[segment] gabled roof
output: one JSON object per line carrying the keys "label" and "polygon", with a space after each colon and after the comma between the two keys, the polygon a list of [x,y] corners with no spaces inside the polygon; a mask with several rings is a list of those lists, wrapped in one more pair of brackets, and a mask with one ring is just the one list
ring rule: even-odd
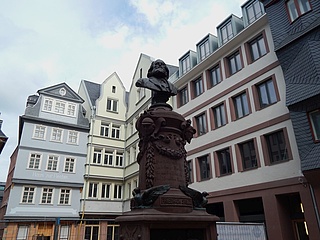
{"label": "gabled roof", "polygon": [[1,119],[0,122],[0,153],[1,153],[7,141],[8,137],[3,133],[1,129],[2,121]]}
{"label": "gabled roof", "polygon": [[61,83],[56,85],[48,87],[38,90],[38,94],[41,95],[41,94],[49,96],[63,99],[75,102],[81,103],[85,102],[84,101],[76,92],[65,83]]}
{"label": "gabled roof", "polygon": [[93,107],[94,106],[96,101],[100,96],[100,84],[99,84],[85,80],[83,80],[85,87],[89,96],[90,101]]}

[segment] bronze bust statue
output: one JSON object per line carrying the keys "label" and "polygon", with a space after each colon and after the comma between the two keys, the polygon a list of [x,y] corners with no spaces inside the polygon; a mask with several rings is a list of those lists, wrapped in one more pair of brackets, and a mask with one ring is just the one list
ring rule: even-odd
{"label": "bronze bust statue", "polygon": [[147,78],[141,78],[137,80],[136,85],[138,87],[146,88],[152,90],[152,104],[163,104],[167,102],[169,98],[169,97],[173,96],[177,94],[177,89],[172,83],[168,81],[169,75],[169,70],[167,66],[162,60],[158,59],[158,60],[152,62],[147,74]]}

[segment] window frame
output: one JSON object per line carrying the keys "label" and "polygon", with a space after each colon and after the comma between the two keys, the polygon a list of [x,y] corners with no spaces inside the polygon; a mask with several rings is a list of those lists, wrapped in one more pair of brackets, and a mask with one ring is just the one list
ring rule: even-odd
{"label": "window frame", "polygon": [[[234,172],[233,158],[231,148],[230,146],[218,150],[214,152],[215,172],[217,177],[220,177],[232,175]],[[229,157],[229,159],[226,159],[230,161],[230,163],[228,167],[230,167],[230,169],[224,173],[222,170],[221,160],[225,160],[220,158],[220,153],[224,152],[227,151],[228,151]]]}
{"label": "window frame", "polygon": [[199,176],[198,174],[198,180],[199,182],[208,180],[212,178],[212,170],[210,156],[211,155],[207,154],[196,158],[197,160]]}
{"label": "window frame", "polygon": [[[59,230],[59,240],[68,240],[70,238],[71,226],[69,225],[60,225]],[[61,230],[64,228],[68,229],[67,230],[67,232],[66,230],[67,234]]]}
{"label": "window frame", "polygon": [[[292,23],[298,19],[305,14],[312,10],[312,6],[309,0],[305,0],[305,3],[308,3],[309,9],[306,9],[303,13],[301,10],[301,1],[303,0],[288,0],[285,2],[285,6],[288,14],[288,17],[291,23]],[[292,14],[291,8],[289,6],[290,2],[292,4],[293,2],[294,9],[296,12],[296,16],[295,18]]]}
{"label": "window frame", "polygon": [[[75,172],[76,166],[76,158],[72,157],[65,157],[64,164],[63,172],[68,173],[75,173],[76,171]],[[73,163],[72,161],[70,162],[69,163],[67,167],[68,160],[73,160]],[[72,171],[69,170],[72,168]]]}
{"label": "window frame", "polygon": [[111,183],[102,183],[101,186],[101,196],[100,194],[101,199],[111,199],[111,185],[112,187]]}
{"label": "window frame", "polygon": [[[204,135],[208,132],[208,122],[206,114],[206,112],[203,112],[194,117],[194,121],[196,128],[196,136],[194,137],[198,137]],[[201,119],[201,123],[200,121]]]}
{"label": "window frame", "polygon": [[[261,110],[266,108],[270,106],[275,104],[280,101],[280,95],[279,91],[275,77],[275,75],[273,75],[259,82],[252,86],[252,90],[253,94],[255,109],[257,110]],[[272,83],[275,96],[275,101],[265,105],[262,104],[261,94],[260,90],[260,86],[267,84],[270,80]],[[270,100],[270,90],[267,86],[266,90],[268,101]]]}
{"label": "window frame", "polygon": [[113,166],[113,152],[111,151],[107,151],[107,149],[104,153],[103,163],[102,164],[106,166]]}
{"label": "window frame", "polygon": [[[214,129],[220,128],[228,124],[228,119],[226,107],[226,102],[224,101],[220,103],[210,108],[211,126],[211,130],[216,130]],[[215,109],[219,109],[220,118],[219,116],[218,115],[217,117]],[[221,125],[219,125],[217,120],[218,118],[219,117],[219,118]],[[223,111],[220,110],[223,109]],[[223,116],[225,117],[222,117]]]}
{"label": "window frame", "polygon": [[[206,71],[207,79],[207,85],[209,89],[210,89],[216,86],[220,83],[222,82],[222,70],[219,61],[219,63],[215,65]],[[213,80],[213,71],[215,76],[215,78],[218,80],[214,81]]]}
{"label": "window frame", "polygon": [[[262,3],[261,4],[259,0],[255,0],[253,1],[245,7],[247,18],[248,24],[250,24],[254,22],[258,19],[265,13]],[[250,16],[249,12],[249,8],[252,7],[253,16],[250,19],[249,14]],[[257,8],[256,10],[256,4],[259,4],[259,7],[261,11],[258,13],[256,12]]]}
{"label": "window frame", "polygon": [[[219,32],[221,37],[221,41],[222,45],[223,45],[228,42],[235,36],[233,26],[231,18],[230,20],[229,20],[220,27],[219,28]],[[226,36],[224,38],[224,29],[225,31]]]}
{"label": "window frame", "polygon": [[[308,116],[309,126],[310,124],[310,129],[312,136],[313,140],[315,143],[319,143],[320,141],[320,129],[318,130],[315,128],[319,128],[315,126],[313,119],[311,115],[311,114],[316,113],[318,113],[319,117],[320,115],[320,109],[316,109],[311,111],[310,110],[307,114]],[[320,124],[319,125],[320,127]]]}
{"label": "window frame", "polygon": [[[256,138],[252,138],[254,139],[249,139],[243,142],[241,142],[235,145],[236,152],[236,156],[237,164],[239,172],[241,172],[256,169],[260,167],[261,167],[259,155],[258,147]],[[248,142],[252,143],[255,153],[256,162],[256,166],[246,167],[245,164],[243,157],[242,146],[245,144],[250,143]]]}
{"label": "window frame", "polygon": [[120,184],[114,184],[113,193],[113,199],[117,199],[121,200],[122,199],[123,191],[123,186]]}
{"label": "window frame", "polygon": [[[36,188],[35,186],[27,185],[28,186],[23,186],[22,189],[22,193],[20,203],[23,204],[34,204],[35,197],[36,193]],[[26,199],[24,202],[25,196],[26,194]],[[27,189],[28,187],[28,191]]]}
{"label": "window frame", "polygon": [[45,140],[46,138],[47,126],[37,124],[37,125],[34,126],[33,137],[34,139],[41,140]]}
{"label": "window frame", "polygon": [[[72,192],[70,188],[60,188],[59,195],[59,200],[58,205],[71,205],[71,194]],[[67,198],[67,203],[66,201]],[[62,204],[61,202],[62,199]]]}
{"label": "window frame", "polygon": [[190,71],[191,69],[191,58],[189,54],[188,55],[184,57],[180,60],[181,64],[181,69],[182,75],[183,75]]}
{"label": "window frame", "polygon": [[68,130],[68,134],[67,141],[68,144],[77,145],[79,144],[79,132],[74,130]]}
{"label": "window frame", "polygon": [[205,91],[204,83],[203,78],[203,76],[201,75],[191,82],[191,87],[192,85],[191,90],[192,90],[191,93],[192,99],[194,99],[198,97],[204,93]]}
{"label": "window frame", "polygon": [[[38,204],[51,205],[53,204],[54,194],[54,188],[50,187],[42,187],[42,188],[40,203]],[[45,192],[45,189],[49,190]],[[45,202],[42,201],[45,200]],[[51,193],[50,191],[51,189]],[[49,203],[48,201],[49,199]]]}
{"label": "window frame", "polygon": [[50,154],[49,153],[46,167],[46,171],[50,171],[57,172],[59,171],[59,157],[60,159],[59,155]]}
{"label": "window frame", "polygon": [[[248,64],[251,64],[255,62],[261,58],[269,53],[270,51],[265,30],[262,31],[262,32],[258,34],[253,38],[244,44]],[[253,49],[253,45],[256,44],[259,56],[256,58],[254,58]],[[259,43],[263,43],[265,52],[261,52],[261,47],[259,44]]]}
{"label": "window frame", "polygon": [[114,139],[120,139],[121,125],[113,124],[111,126],[111,135],[110,137]]}
{"label": "window frame", "polygon": [[107,112],[118,113],[119,109],[119,100],[112,98],[107,98],[106,109]]}
{"label": "window frame", "polygon": [[189,101],[189,94],[188,85],[185,86],[178,91],[178,98],[177,96],[178,103],[178,107],[180,107],[188,103]]}
{"label": "window frame", "polygon": [[[38,170],[40,170],[41,169],[42,155],[43,154],[32,152],[29,155],[27,169]],[[39,155],[38,156],[40,157],[38,158],[35,156],[34,157],[33,163],[31,167],[30,163],[31,164],[32,155]],[[37,168],[34,166],[38,165],[38,167]],[[37,165],[37,161],[38,159],[38,164]]]}
{"label": "window frame", "polygon": [[[241,47],[239,47],[239,48],[230,54],[226,57],[224,59],[226,76],[229,77],[233,76],[234,75],[243,69],[244,67],[243,59],[242,54]],[[235,66],[236,68],[234,72],[232,70],[232,60],[236,61],[235,62]]]}
{"label": "window frame", "polygon": [[[19,225],[17,231],[17,235],[16,240],[27,240],[28,238],[29,230],[30,226],[28,225]],[[21,229],[24,228],[26,229]]]}
{"label": "window frame", "polygon": [[88,188],[88,198],[91,199],[97,199],[99,195],[99,183],[97,182],[89,182],[88,185],[89,185]]}
{"label": "window frame", "polygon": [[[63,140],[63,130],[64,129],[60,128],[53,127],[51,130],[51,136],[50,141],[61,143]],[[56,137],[59,136],[59,138]]]}
{"label": "window frame", "polygon": [[[250,100],[249,93],[248,89],[245,89],[245,90],[234,96],[230,98],[231,114],[232,121],[240,120],[241,119],[251,114],[252,112]],[[237,100],[240,96],[241,109],[241,113],[240,110],[237,106]],[[243,96],[245,95],[247,106],[246,108],[243,101]],[[242,113],[242,115],[239,114]]]}
{"label": "window frame", "polygon": [[199,56],[199,60],[202,61],[207,58],[210,54],[210,47],[209,38],[207,38],[201,42],[198,46]]}
{"label": "window frame", "polygon": [[[276,130],[265,134],[261,136],[261,141],[263,149],[263,152],[265,164],[267,166],[284,163],[285,162],[287,162],[293,159],[292,152],[288,135],[287,128],[281,128]],[[278,133],[281,132],[282,132],[284,140],[287,158],[282,160],[276,161],[272,161],[270,155],[271,154],[270,151],[269,147],[268,140],[267,141],[268,136]]]}

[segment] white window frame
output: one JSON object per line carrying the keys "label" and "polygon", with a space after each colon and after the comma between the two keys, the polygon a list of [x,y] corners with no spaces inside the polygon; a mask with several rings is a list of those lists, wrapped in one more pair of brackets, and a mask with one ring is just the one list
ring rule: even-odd
{"label": "white window frame", "polygon": [[101,149],[94,149],[92,160],[92,163],[95,164],[101,164],[102,162],[103,150]]}
{"label": "white window frame", "polygon": [[113,152],[109,151],[105,151],[104,155],[103,164],[103,165],[112,166],[113,166]]}
{"label": "white window frame", "polygon": [[119,103],[118,105],[119,101],[118,100],[110,98],[107,98],[107,102],[106,109],[109,113],[110,112],[118,113]]}
{"label": "white window frame", "polygon": [[64,167],[63,172],[70,173],[75,173],[76,159],[77,158],[71,157],[66,157],[64,163]]}
{"label": "white window frame", "polygon": [[123,165],[124,155],[123,153],[116,153],[115,162],[115,166],[120,167],[124,166]]}
{"label": "white window frame", "polygon": [[79,139],[79,132],[73,130],[69,130],[68,133],[67,143],[70,144],[78,145]]}
{"label": "white window frame", "polygon": [[68,240],[70,236],[70,229],[71,229],[70,225],[60,225],[59,236],[59,240]]}
{"label": "white window frame", "polygon": [[49,171],[58,171],[59,169],[59,156],[57,155],[49,155],[48,158],[46,170]]}
{"label": "white window frame", "polygon": [[59,128],[52,128],[51,135],[51,141],[58,142],[62,142],[63,136],[63,129]]}
{"label": "white window frame", "polygon": [[110,127],[110,123],[101,123],[100,130],[100,136],[107,137],[109,137],[110,133],[109,135]]}
{"label": "white window frame", "polygon": [[[41,195],[40,204],[52,204],[54,196],[54,188],[50,187],[42,187],[42,191]],[[43,202],[43,201],[45,197],[45,202]]]}
{"label": "white window frame", "polygon": [[28,239],[29,227],[30,226],[25,225],[21,225],[19,226],[18,227],[18,228],[16,240],[26,240]]}
{"label": "white window frame", "polygon": [[76,117],[77,109],[77,104],[66,101],[45,97],[43,101],[42,111],[46,112],[51,113],[68,116],[69,117]]}
{"label": "white window frame", "polygon": [[101,188],[101,199],[110,199],[111,191],[111,184],[109,183],[102,183]]}
{"label": "white window frame", "polygon": [[55,100],[54,107],[54,113],[60,114],[64,115],[66,111],[66,105],[67,105],[65,101]]}
{"label": "white window frame", "polygon": [[99,190],[99,183],[95,182],[89,182],[88,185],[89,185],[88,188],[88,198],[93,199],[94,199],[98,198]]}
{"label": "white window frame", "polygon": [[[59,196],[59,200],[58,205],[71,205],[71,189],[67,188],[61,188],[60,191]],[[66,200],[66,199],[68,199],[67,203]],[[62,204],[61,202],[62,199]]]}
{"label": "white window frame", "polygon": [[227,22],[220,28],[221,40],[222,44],[224,44],[233,38],[235,34],[233,33],[232,22],[231,20]]}
{"label": "white window frame", "polygon": [[45,140],[46,138],[46,133],[47,127],[43,125],[35,125],[33,134],[33,138],[41,140]]}
{"label": "white window frame", "polygon": [[185,57],[181,60],[182,74],[188,73],[186,72],[190,71],[191,67],[191,60],[190,55],[189,55]]}
{"label": "white window frame", "polygon": [[[38,153],[35,153],[33,152],[29,154],[29,158],[27,167],[28,169],[39,170],[41,167],[42,154]],[[30,163],[31,165],[31,160],[33,160],[33,163],[31,167]],[[36,167],[34,166],[38,165],[38,167]]]}
{"label": "white window frame", "polygon": [[114,184],[114,190],[113,199],[122,199],[122,196],[123,186],[119,184]]}
{"label": "white window frame", "polygon": [[[261,17],[264,13],[264,9],[262,5],[259,0],[256,0],[251,3],[251,4],[246,7],[247,19],[249,24],[253,23],[256,20]],[[249,12],[251,12],[252,16],[251,18]]]}
{"label": "white window frame", "polygon": [[208,57],[210,54],[209,39],[207,39],[201,43],[198,48],[199,48],[199,52],[200,60],[201,61]]}
{"label": "white window frame", "polygon": [[120,139],[120,134],[121,126],[119,125],[113,125],[112,123],[111,130],[111,138]]}
{"label": "white window frame", "polygon": [[[34,204],[34,202],[36,191],[36,187],[34,186],[23,186],[22,190],[22,194],[20,203],[25,204]],[[24,201],[24,198],[26,192],[26,201]],[[30,200],[32,201],[29,201]]]}
{"label": "white window frame", "polygon": [[50,112],[51,112],[53,108],[53,104],[54,100],[50,98],[44,98],[43,111]]}

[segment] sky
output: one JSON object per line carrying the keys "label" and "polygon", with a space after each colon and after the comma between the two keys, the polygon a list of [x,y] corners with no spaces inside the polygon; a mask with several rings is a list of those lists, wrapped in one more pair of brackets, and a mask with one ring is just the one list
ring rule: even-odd
{"label": "sky", "polygon": [[88,80],[97,83],[101,83],[114,72],[118,74],[127,91],[129,91],[134,71],[141,52],[156,59],[163,59],[165,63],[178,66],[178,59],[190,50],[196,51],[196,44],[209,33],[216,35],[216,27],[232,14],[242,17],[241,6],[247,0],[107,0],[0,0],[0,117],[3,121],[1,129],[5,134],[9,138],[0,156],[0,181],[6,181],[10,157],[17,145],[19,116],[24,114],[27,96],[37,94],[37,90],[65,82],[77,93],[81,80]]}

